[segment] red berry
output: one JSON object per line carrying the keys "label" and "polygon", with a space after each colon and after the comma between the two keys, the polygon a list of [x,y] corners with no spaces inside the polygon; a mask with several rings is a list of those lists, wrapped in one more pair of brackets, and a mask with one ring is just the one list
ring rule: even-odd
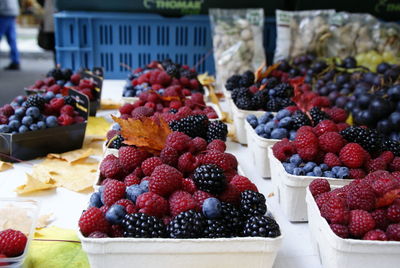
{"label": "red berry", "polygon": [[179,155],[178,151],[171,147],[167,146],[163,148],[160,154],[160,157],[163,163],[167,164],[171,166],[177,166]]}
{"label": "red berry", "polygon": [[349,231],[352,236],[360,238],[364,236],[365,234],[371,230],[373,230],[375,226],[375,222],[372,216],[367,211],[361,210],[353,210],[351,211],[350,212],[349,223],[348,228],[349,226]]}
{"label": "red berry", "polygon": [[343,224],[347,224],[349,217],[349,213],[346,202],[344,199],[338,196],[331,196],[331,198],[321,206],[321,216],[328,220],[328,222],[332,223]]}
{"label": "red berry", "polygon": [[385,193],[398,187],[399,185],[399,183],[393,179],[392,178],[388,178],[382,177],[373,182],[371,185],[372,188],[377,196],[381,196],[385,194]]}
{"label": "red berry", "polygon": [[5,255],[8,257],[14,257],[22,255],[25,249],[27,241],[27,237],[21,232],[17,230],[9,229],[7,229],[0,232],[0,253]]}
{"label": "red berry", "polygon": [[311,194],[315,197],[323,193],[328,192],[331,190],[329,182],[325,179],[315,179],[310,183],[309,187]]}
{"label": "red berry", "polygon": [[364,163],[366,159],[366,153],[364,149],[358,144],[356,143],[350,143],[346,145],[340,150],[339,158],[347,167],[352,168],[357,168],[361,167]]}
{"label": "red berry", "polygon": [[225,152],[226,148],[226,143],[224,141],[217,139],[215,139],[207,145],[207,150],[215,150],[221,152]]}
{"label": "red berry", "polygon": [[392,171],[400,171],[400,157],[396,156],[398,157],[395,157],[391,163],[390,162],[389,169]]}
{"label": "red berry", "polygon": [[389,151],[385,151],[380,154],[379,158],[383,159],[386,163],[386,164],[390,164],[393,160],[395,156],[394,156],[393,152]]}
{"label": "red berry", "polygon": [[185,134],[181,132],[173,132],[167,136],[166,145],[173,148],[179,152],[181,152],[185,151],[188,147],[191,140],[191,138]]}
{"label": "red berry", "polygon": [[61,114],[57,119],[58,123],[63,126],[67,126],[73,124],[75,122],[73,117],[70,116],[66,114]]}
{"label": "red berry", "polygon": [[87,236],[96,231],[100,232],[105,233],[107,234],[110,228],[110,224],[108,222],[105,218],[104,214],[99,208],[95,207],[91,207],[82,213],[82,214],[79,220],[79,227],[81,231],[84,236]]}
{"label": "red berry", "polygon": [[348,115],[347,111],[341,108],[336,107],[332,107],[332,108],[325,110],[325,111],[334,122],[337,123],[345,122],[348,116]]}
{"label": "red berry", "polygon": [[386,161],[383,159],[381,158],[377,158],[372,160],[367,161],[365,165],[368,172],[368,173],[373,172],[379,170],[385,170],[387,166]]}
{"label": "red berry", "polygon": [[326,192],[324,193],[323,193],[317,196],[314,196],[316,203],[319,209],[321,209],[324,204],[328,202],[332,195],[331,192]]}
{"label": "red berry", "polygon": [[314,132],[314,128],[310,126],[304,126],[300,127],[297,131],[297,134],[305,132],[310,132],[315,134]]}
{"label": "red berry", "polygon": [[154,113],[154,109],[149,107],[143,106],[142,106],[134,109],[131,113],[132,118],[134,119],[138,119],[144,117],[149,117],[153,115]]}
{"label": "red berry", "polygon": [[6,115],[4,116],[9,117],[14,114],[14,109],[10,104],[6,104],[1,108],[3,115]]}
{"label": "red berry", "polygon": [[197,188],[193,180],[189,178],[185,178],[184,180],[183,178],[182,185],[182,190],[183,190],[190,193],[191,194],[193,194],[196,190],[197,192]]}
{"label": "red berry", "polygon": [[226,188],[225,189],[218,197],[220,201],[230,203],[236,205],[238,205],[240,201],[240,197],[241,193],[238,189],[234,184],[228,183]]}
{"label": "red berry", "polygon": [[137,200],[136,201],[136,205],[139,209],[139,212],[152,216],[156,216],[157,217],[162,218],[162,216],[167,215],[169,210],[168,205],[168,201],[161,196],[155,193],[151,192],[147,192],[138,196]]}
{"label": "red berry", "polygon": [[63,98],[54,98],[50,100],[50,106],[53,110],[58,112],[63,107],[65,103]]}
{"label": "red berry", "polygon": [[400,225],[399,223],[397,224],[392,224],[387,227],[386,233],[388,240],[399,241],[400,241]]}
{"label": "red berry", "polygon": [[377,229],[369,231],[363,236],[362,240],[373,240],[382,241],[386,241],[388,240],[386,234],[386,233],[381,230]]}
{"label": "red berry", "polygon": [[296,149],[294,145],[286,138],[274,144],[272,148],[274,156],[280,161],[285,161],[291,157],[292,155],[296,153]]}
{"label": "red berry", "polygon": [[106,184],[104,185],[104,189],[102,195],[102,200],[105,205],[110,206],[119,200],[124,198],[125,196],[125,190],[126,188],[125,183],[115,180],[111,180]]}
{"label": "red berry", "polygon": [[388,207],[387,212],[387,218],[391,221],[395,223],[400,223],[400,203],[400,199],[398,199],[399,202],[395,202],[390,206]]}
{"label": "red berry", "polygon": [[121,146],[119,150],[119,162],[126,172],[130,172],[134,170],[137,167],[147,158],[149,154],[145,151],[139,148],[137,148],[129,146]]}
{"label": "red berry", "polygon": [[111,154],[105,157],[102,161],[99,168],[100,169],[100,173],[104,178],[119,179],[123,176],[124,173],[122,167],[119,162],[119,159],[115,156]]}
{"label": "red berry", "polygon": [[129,214],[136,213],[137,211],[135,204],[130,200],[126,199],[122,199],[118,200],[115,204],[124,206],[126,210],[127,213]]}
{"label": "red berry", "polygon": [[389,219],[388,221],[386,210],[382,209],[378,209],[371,212],[371,216],[372,216],[376,224],[376,228],[383,230],[386,230],[387,227],[390,223]]}
{"label": "red berry", "polygon": [[126,186],[126,187],[137,184],[140,184],[141,179],[136,176],[136,175],[132,173],[128,175],[124,178],[124,182]]}
{"label": "red berry", "polygon": [[359,183],[351,186],[346,196],[347,198],[347,202],[350,209],[357,209],[361,210],[370,211],[374,209],[375,207],[375,203],[376,199],[375,197],[374,190],[368,185],[364,183]]}
{"label": "red berry", "polygon": [[327,166],[331,168],[335,166],[341,166],[342,164],[342,163],[337,155],[333,153],[326,153],[324,157],[324,162]]}
{"label": "red berry", "polygon": [[110,207],[111,206],[102,205],[104,206],[100,207],[100,211],[104,214],[107,212]]}
{"label": "red berry", "polygon": [[258,192],[257,186],[253,183],[246,177],[238,175],[237,175],[233,177],[233,179],[229,183],[235,186],[236,186],[237,190],[241,193],[247,190],[251,190],[257,192]]}
{"label": "red berry", "polygon": [[178,170],[182,172],[183,173],[190,173],[194,171],[198,165],[197,159],[189,152],[186,152],[179,157],[178,162]]}
{"label": "red berry", "polygon": [[326,132],[319,137],[319,147],[326,152],[337,153],[339,153],[340,149],[344,146],[345,142],[343,138],[339,133],[335,132]]}
{"label": "red berry", "polygon": [[214,196],[209,193],[200,190],[196,190],[198,191],[194,192],[193,197],[196,200],[197,204],[197,209],[200,210],[201,210],[203,203],[207,198],[214,197]]}
{"label": "red berry", "polygon": [[193,138],[189,144],[189,152],[194,153],[198,153],[206,150],[207,148],[207,143],[204,139],[199,137],[195,137],[194,140]]}
{"label": "red berry", "polygon": [[201,157],[200,164],[214,164],[218,166],[225,171],[232,169],[235,169],[237,166],[237,162],[236,158],[232,155],[227,153],[223,153],[216,151],[208,151],[206,154]]}
{"label": "red berry", "polygon": [[182,173],[178,171],[178,170],[168,165],[164,164],[156,167],[151,175],[151,179],[149,183],[149,191],[156,193],[162,196],[167,196],[175,191],[180,189],[182,186]]}
{"label": "red berry", "polygon": [[349,231],[347,226],[339,224],[330,224],[330,226],[333,232],[338,236],[342,238],[348,238],[349,236]]}
{"label": "red berry", "polygon": [[81,78],[80,74],[73,74],[70,78],[70,80],[73,84],[78,85]]}
{"label": "red berry", "polygon": [[324,120],[320,122],[314,127],[314,131],[317,136],[320,136],[325,133],[330,132],[338,132],[338,129],[336,125],[333,121],[329,120]]}
{"label": "red berry", "polygon": [[169,201],[170,211],[172,215],[172,216],[176,216],[182,212],[190,210],[196,208],[197,204],[196,200],[194,199],[190,193],[183,191],[176,191],[169,197]]}
{"label": "red berry", "polygon": [[134,106],[132,104],[128,103],[125,104],[119,108],[119,112],[122,114],[131,114],[131,113],[134,108]]}
{"label": "red berry", "polygon": [[65,105],[60,109],[60,113],[63,114],[65,114],[70,116],[73,117],[74,115],[74,107],[73,107],[70,105]]}
{"label": "red berry", "polygon": [[152,157],[143,161],[141,165],[141,168],[145,176],[150,176],[153,171],[154,171],[155,167],[162,165],[163,163],[161,159],[162,158],[156,157]]}
{"label": "red berry", "polygon": [[295,139],[294,142],[297,152],[303,160],[308,161],[312,161],[318,153],[318,140],[317,136],[313,133],[308,131],[305,131],[297,134]]}
{"label": "red berry", "polygon": [[366,176],[366,172],[362,169],[349,169],[349,177],[352,179],[362,179]]}

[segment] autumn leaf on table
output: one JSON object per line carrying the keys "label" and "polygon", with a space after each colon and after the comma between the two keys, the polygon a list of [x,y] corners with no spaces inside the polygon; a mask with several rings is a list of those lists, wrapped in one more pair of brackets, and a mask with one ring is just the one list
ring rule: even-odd
{"label": "autumn leaf on table", "polygon": [[118,123],[121,127],[121,134],[124,139],[124,143],[128,145],[134,145],[141,148],[153,153],[161,151],[164,148],[167,136],[172,132],[169,127],[168,123],[166,121],[159,117],[156,121],[148,117],[143,117],[139,119],[131,119],[133,118],[124,119],[112,116],[113,120]]}
{"label": "autumn leaf on table", "polygon": [[280,64],[281,63],[277,63],[272,65],[267,68],[266,69],[266,64],[263,64],[256,70],[255,75],[255,79],[256,81],[260,81],[264,78],[268,77],[273,70],[277,69]]}

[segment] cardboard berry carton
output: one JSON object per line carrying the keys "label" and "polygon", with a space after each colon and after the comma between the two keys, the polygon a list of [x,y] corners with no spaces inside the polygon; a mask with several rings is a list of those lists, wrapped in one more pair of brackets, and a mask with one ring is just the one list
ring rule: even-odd
{"label": "cardboard berry carton", "polygon": [[33,131],[28,131],[21,133],[0,133],[0,160],[14,162],[20,160],[28,160],[47,155],[49,153],[61,153],[81,148],[82,146],[85,134],[89,109],[90,105],[87,96],[74,90],[69,90],[69,95],[75,102],[75,110],[81,119],[83,118],[82,122],[79,122],[63,126],[50,127]]}

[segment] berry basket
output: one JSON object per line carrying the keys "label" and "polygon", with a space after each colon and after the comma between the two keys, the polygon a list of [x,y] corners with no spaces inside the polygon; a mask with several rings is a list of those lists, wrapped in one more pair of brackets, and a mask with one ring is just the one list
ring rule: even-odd
{"label": "berry basket", "polygon": [[245,120],[245,126],[247,138],[247,142],[250,153],[255,170],[260,177],[265,178],[271,178],[271,171],[270,164],[268,156],[268,147],[273,145],[280,140],[276,139],[268,139],[258,136],[255,131],[248,122],[249,121]]}
{"label": "berry basket", "polygon": [[[272,146],[268,146],[268,152],[271,170],[271,180],[277,193],[279,202],[289,221],[294,222],[307,222],[308,220],[306,198],[306,189],[311,182],[318,177],[308,176],[298,176],[292,175],[286,172],[281,162],[273,155]],[[328,178],[324,177],[332,186],[343,186],[348,184],[353,180],[347,179]]]}
{"label": "berry basket", "polygon": [[372,268],[379,267],[397,267],[400,261],[400,242],[394,241],[372,241],[349,239],[343,239],[336,235],[331,229],[327,221],[322,217],[315,201],[307,186],[306,197],[307,207],[309,218],[309,223],[311,235],[314,240],[317,247],[321,262],[323,267],[328,268],[332,268],[341,267],[345,268],[356,267]]}
{"label": "berry basket", "polygon": [[[22,267],[25,259],[28,253],[30,242],[33,236],[40,207],[38,202],[33,200],[22,199],[4,198],[0,198],[0,211],[4,211],[0,221],[0,231],[7,229],[12,229],[23,232],[27,237],[27,241],[24,252],[20,256],[16,257],[8,258],[0,258],[0,267]],[[14,213],[17,213],[17,209],[21,216],[23,214],[27,217],[26,222],[22,223],[14,222],[17,220],[13,216]]]}

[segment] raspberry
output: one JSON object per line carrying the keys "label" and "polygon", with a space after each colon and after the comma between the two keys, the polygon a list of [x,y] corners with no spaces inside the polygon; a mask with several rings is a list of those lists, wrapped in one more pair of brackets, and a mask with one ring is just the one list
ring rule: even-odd
{"label": "raspberry", "polygon": [[291,157],[292,155],[296,153],[296,149],[294,145],[286,138],[274,144],[272,148],[274,156],[280,161],[285,161]]}
{"label": "raspberry", "polygon": [[154,109],[149,107],[143,106],[139,106],[141,107],[136,107],[131,113],[131,115],[133,119],[139,119],[143,117],[149,117],[153,115],[154,113]]}
{"label": "raspberry", "polygon": [[387,218],[391,221],[395,223],[400,223],[400,202],[396,202],[392,204],[392,205],[388,207],[387,212]]}
{"label": "raspberry", "polygon": [[111,206],[102,205],[104,206],[100,207],[101,212],[105,214],[108,210],[110,207]]}
{"label": "raspberry", "polygon": [[75,122],[74,118],[66,114],[61,114],[57,119],[58,123],[63,126],[67,126],[73,124]]}
{"label": "raspberry", "polygon": [[315,197],[323,193],[328,192],[331,190],[329,182],[325,179],[315,179],[310,183],[309,187],[311,194]]}
{"label": "raspberry", "polygon": [[229,184],[232,180],[234,176],[235,177],[238,174],[236,170],[228,170],[230,171],[226,171],[224,172],[226,179],[226,180]]}
{"label": "raspberry", "polygon": [[251,190],[255,192],[258,192],[257,186],[253,183],[246,177],[238,175],[234,176],[230,183],[234,185],[240,193],[245,191],[247,190]]}
{"label": "raspberry", "polygon": [[126,186],[126,187],[136,184],[140,184],[141,179],[136,176],[136,175],[132,173],[128,175],[124,178],[124,182]]}
{"label": "raspberry", "polygon": [[226,166],[231,168],[226,170],[237,170],[238,164],[237,158],[232,154],[230,153],[226,153],[222,154],[224,155],[224,160],[227,164],[228,165]]}
{"label": "raspberry", "polygon": [[197,159],[189,152],[186,152],[179,157],[178,162],[178,170],[182,172],[183,173],[190,173],[194,171],[198,165]]}
{"label": "raspberry", "polygon": [[136,201],[136,205],[139,209],[139,212],[146,214],[150,216],[153,216],[161,218],[163,216],[168,214],[169,207],[168,206],[168,201],[161,196],[155,193],[151,192],[147,192],[138,196]]}
{"label": "raspberry", "polygon": [[314,127],[314,133],[318,136],[320,136],[325,133],[330,132],[338,132],[338,129],[336,125],[333,121],[329,120],[324,120],[320,122]]}
{"label": "raspberry", "polygon": [[224,141],[217,139],[216,139],[212,141],[207,145],[207,150],[215,150],[221,152],[225,152],[226,149],[226,145]]}
{"label": "raspberry", "polygon": [[370,211],[374,209],[375,207],[375,197],[374,190],[368,185],[364,183],[359,183],[351,186],[346,196],[348,205],[350,209],[357,209],[361,210]]}
{"label": "raspberry", "polygon": [[349,217],[349,211],[348,211],[346,202],[343,198],[336,196],[331,196],[331,197],[326,203],[322,205],[321,210],[321,216],[328,220],[328,222],[332,223],[343,224],[347,224]]}
{"label": "raspberry", "polygon": [[386,233],[388,240],[399,241],[400,241],[400,224],[393,224],[389,225],[386,231]]}
{"label": "raspberry", "polygon": [[338,236],[342,238],[348,238],[349,236],[349,231],[347,226],[339,224],[330,224],[330,227],[334,233]]}
{"label": "raspberry", "polygon": [[323,193],[319,195],[314,197],[316,201],[316,203],[319,209],[321,209],[324,204],[328,202],[332,195],[331,192],[327,192]]}
{"label": "raspberry", "polygon": [[167,146],[168,147],[163,148],[160,154],[160,157],[163,163],[172,166],[176,166],[178,161],[179,156],[178,151],[171,147]]}
{"label": "raspberry", "polygon": [[121,165],[124,169],[126,172],[130,172],[134,170],[137,167],[147,158],[149,154],[145,151],[139,148],[137,148],[129,146],[124,146],[119,148],[119,160]]}
{"label": "raspberry", "polygon": [[144,175],[142,170],[141,167],[137,167],[132,173],[133,174],[139,178],[142,178]]}
{"label": "raspberry", "polygon": [[393,178],[391,174],[387,171],[379,170],[368,174],[363,180],[363,182],[368,183],[372,185],[373,182],[382,177],[389,178]]}
{"label": "raspberry", "polygon": [[131,114],[131,113],[134,108],[134,106],[132,104],[128,103],[125,104],[119,108],[119,112],[122,114]]}
{"label": "raspberry", "polygon": [[235,169],[237,166],[237,161],[235,157],[230,154],[226,153],[222,153],[217,151],[210,151],[201,157],[201,164],[213,164],[218,166],[225,171],[232,169]]}
{"label": "raspberry", "polygon": [[22,255],[25,249],[27,241],[27,237],[21,232],[17,230],[9,229],[7,229],[0,232],[0,254],[3,254],[8,257],[14,257]]}
{"label": "raspberry", "polygon": [[383,241],[387,241],[388,239],[386,235],[386,233],[381,230],[377,229],[369,231],[363,236],[362,240],[372,240]]}
{"label": "raspberry", "polygon": [[194,137],[196,138],[192,139],[189,145],[189,151],[193,153],[201,152],[206,150],[207,148],[207,144],[206,140],[200,137]]}
{"label": "raspberry", "polygon": [[381,177],[373,182],[371,185],[372,188],[377,196],[381,196],[385,194],[385,193],[398,187],[399,185],[396,181],[391,178],[389,178]]}
{"label": "raspberry", "polygon": [[136,213],[137,211],[135,204],[131,201],[127,199],[122,199],[118,200],[115,204],[124,206],[126,210],[127,213],[129,214]]}
{"label": "raspberry", "polygon": [[349,169],[349,177],[352,179],[363,179],[366,175],[365,171],[362,169]]}
{"label": "raspberry", "polygon": [[372,216],[376,224],[376,228],[383,230],[386,230],[387,227],[390,223],[389,219],[388,221],[386,210],[382,209],[378,209],[372,212],[371,211],[371,216]]}
{"label": "raspberry", "polygon": [[164,164],[156,167],[151,175],[151,178],[149,184],[149,191],[156,193],[162,196],[167,196],[182,187],[182,173],[176,169],[170,166]]}
{"label": "raspberry", "polygon": [[193,197],[196,200],[197,204],[197,209],[200,210],[201,210],[203,203],[207,198],[214,197],[212,194],[199,190],[198,190],[194,192]]}
{"label": "raspberry", "polygon": [[332,153],[327,153],[324,157],[324,163],[329,167],[331,168],[335,166],[341,166],[342,164],[342,163],[337,155]]}
{"label": "raspberry", "polygon": [[348,115],[347,111],[341,108],[336,107],[332,107],[332,108],[326,110],[326,112],[332,120],[336,123],[338,123],[345,122],[348,116]]}
{"label": "raspberry", "polygon": [[58,112],[63,107],[65,103],[63,98],[54,98],[50,100],[50,108]]}
{"label": "raspberry", "polygon": [[368,172],[368,173],[373,172],[379,170],[385,170],[387,166],[387,165],[384,159],[378,158],[375,159],[367,161],[365,165]]}
{"label": "raspberry", "polygon": [[298,134],[305,132],[309,132],[314,133],[314,128],[310,126],[304,126],[300,127],[297,131],[297,135]]}
{"label": "raspberry", "polygon": [[123,229],[121,225],[112,225],[111,228],[110,233],[110,237],[121,237],[125,236],[123,234]]}
{"label": "raspberry", "polygon": [[197,188],[193,180],[189,178],[185,178],[184,180],[183,178],[182,185],[182,190],[183,190],[192,194],[196,191],[197,191]]}
{"label": "raspberry", "polygon": [[125,196],[125,191],[126,187],[124,183],[120,181],[115,180],[111,180],[106,184],[104,186],[104,190],[102,194],[102,200],[105,205],[110,206],[120,199],[123,199]]}
{"label": "raspberry", "polygon": [[155,167],[162,165],[163,163],[161,159],[162,158],[156,157],[152,157],[143,161],[141,165],[141,168],[145,176],[150,176],[153,171],[154,171]]}
{"label": "raspberry", "polygon": [[329,107],[331,105],[330,102],[329,98],[328,98],[324,96],[317,96],[313,98],[312,99],[310,103],[310,104],[313,108],[314,106],[318,107]]}
{"label": "raspberry", "polygon": [[239,191],[237,187],[234,184],[228,183],[226,188],[218,197],[220,201],[230,203],[236,205],[238,205],[240,201],[240,197],[241,191]]}
{"label": "raspberry", "polygon": [[185,134],[184,133],[175,131],[176,132],[173,132],[167,136],[166,145],[173,148],[179,152],[181,152],[185,151],[188,147],[191,140],[191,138]]}
{"label": "raspberry", "polygon": [[169,201],[170,211],[172,215],[172,216],[176,216],[182,212],[190,210],[196,208],[197,204],[196,200],[194,199],[190,193],[183,191],[176,191],[169,197]]}
{"label": "raspberry", "polygon": [[349,223],[348,227],[351,235],[359,238],[364,236],[368,231],[373,230],[375,226],[375,222],[372,216],[367,211],[361,210],[352,210],[351,212],[350,210]]}
{"label": "raspberry", "polygon": [[345,145],[345,141],[343,138],[339,133],[335,132],[327,132],[319,136],[319,147],[326,152],[337,153],[339,153],[340,149]]}
{"label": "raspberry", "polygon": [[119,159],[115,156],[111,154],[105,157],[102,161],[99,168],[100,169],[100,173],[103,177],[107,178],[116,179],[120,179],[123,175],[123,171],[122,167],[119,162]]}
{"label": "raspberry", "polygon": [[294,144],[298,153],[303,160],[307,161],[311,161],[314,159],[318,152],[318,139],[316,135],[311,132],[304,132],[300,133],[297,133],[296,137],[294,141]]}
{"label": "raspberry", "polygon": [[105,218],[104,214],[99,208],[95,207],[91,207],[82,213],[82,214],[79,220],[79,227],[83,235],[87,237],[88,236],[92,233],[96,231],[104,233],[108,233],[109,229],[110,229],[110,225],[106,219]]}
{"label": "raspberry", "polygon": [[390,164],[393,160],[395,156],[394,156],[393,152],[389,151],[385,151],[380,154],[379,158],[383,159],[386,163],[386,164]]}
{"label": "raspberry", "polygon": [[359,144],[355,143],[349,143],[343,147],[340,151],[339,157],[340,159],[347,167],[352,168],[357,168],[361,167],[364,163],[366,159],[366,153],[365,151]]}
{"label": "raspberry", "polygon": [[400,183],[400,171],[395,171],[397,172],[393,172],[392,175],[395,180],[399,183]]}
{"label": "raspberry", "polygon": [[396,156],[398,157],[395,157],[391,163],[390,162],[389,169],[392,171],[400,171],[400,157]]}

